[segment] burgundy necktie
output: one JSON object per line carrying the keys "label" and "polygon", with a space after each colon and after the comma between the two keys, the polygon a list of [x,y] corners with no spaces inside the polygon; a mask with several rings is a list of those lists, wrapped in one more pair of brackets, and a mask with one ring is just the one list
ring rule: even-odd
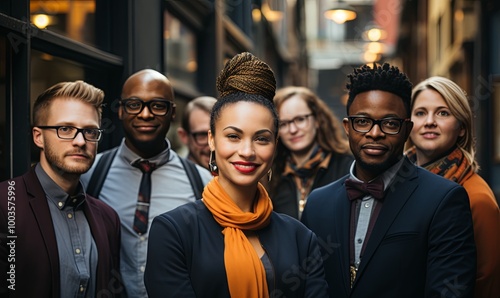
{"label": "burgundy necktie", "polygon": [[349,178],[350,179],[345,180],[345,184],[349,199],[354,200],[360,199],[368,195],[372,196],[378,200],[382,200],[384,197],[384,185],[383,181],[380,177],[369,183],[357,181],[353,179]]}
{"label": "burgundy necktie", "polygon": [[155,163],[151,163],[147,160],[138,161],[131,164],[135,167],[139,168],[143,173],[141,180],[138,197],[137,207],[136,208],[134,221],[133,228],[139,235],[146,234],[148,227],[148,218],[150,202],[151,192],[151,173],[156,167]]}

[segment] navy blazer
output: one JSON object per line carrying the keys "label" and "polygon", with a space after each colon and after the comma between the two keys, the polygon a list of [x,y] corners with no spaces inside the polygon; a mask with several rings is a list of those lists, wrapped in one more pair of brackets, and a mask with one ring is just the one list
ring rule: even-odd
{"label": "navy blazer", "polygon": [[[145,273],[145,285],[150,298],[161,297],[196,297],[219,298],[230,297],[224,263],[224,237],[222,233],[223,228],[217,223],[202,201],[189,203],[156,217],[153,221],[149,236],[147,261]],[[298,221],[288,216],[273,212],[268,226],[256,232],[262,245],[270,260],[274,270],[273,283],[268,285],[272,297],[309,297],[314,298],[327,297],[327,284],[325,280],[321,255],[315,235]]]}
{"label": "navy blazer", "polygon": [[[15,264],[15,291],[9,291],[10,297],[60,297],[60,278],[58,248],[50,212],[45,193],[35,173],[34,167],[28,172],[21,176],[0,183],[0,293],[2,297],[6,296],[7,287],[12,284],[7,282],[8,277],[7,273],[10,269],[11,264]],[[98,252],[98,258],[96,284],[96,297],[117,297],[123,289],[119,272],[120,224],[119,217],[113,209],[102,202],[88,196],[83,206],[83,211],[88,221]],[[12,211],[15,211],[14,229],[16,238],[8,238],[8,221],[12,219]],[[15,241],[14,257],[16,262],[8,262],[8,257],[12,254],[11,246],[6,244],[11,240]],[[9,184],[11,191],[9,195]]]}
{"label": "navy blazer", "polygon": [[353,288],[350,288],[350,273],[349,232],[351,203],[348,199],[344,183],[348,175],[333,183],[313,191],[310,196],[302,217],[303,223],[314,231],[323,244],[321,246],[330,297],[340,298],[349,297],[472,297],[474,288],[476,271],[476,255],[471,214],[466,190],[457,184],[416,166],[406,159],[386,193],[379,215],[365,249]]}

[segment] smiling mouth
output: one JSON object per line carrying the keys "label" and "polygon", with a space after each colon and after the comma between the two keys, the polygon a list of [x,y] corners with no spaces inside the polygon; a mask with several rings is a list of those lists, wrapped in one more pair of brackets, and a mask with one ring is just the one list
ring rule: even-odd
{"label": "smiling mouth", "polygon": [[72,158],[83,159],[89,159],[90,157],[88,155],[79,153],[71,153],[73,154],[68,154],[67,156]]}
{"label": "smiling mouth", "polygon": [[254,164],[247,164],[233,163],[234,168],[240,172],[245,173],[247,173],[246,174],[254,172],[257,168],[258,166]]}
{"label": "smiling mouth", "polygon": [[156,130],[157,126],[134,126],[135,129],[139,131],[146,132],[152,131]]}
{"label": "smiling mouth", "polygon": [[425,137],[430,138],[434,138],[438,136],[438,134],[433,132],[425,132],[427,133],[423,133],[422,136]]}
{"label": "smiling mouth", "polygon": [[384,146],[380,146],[366,145],[361,148],[364,152],[365,152],[370,155],[380,155],[384,154],[387,150],[388,149]]}

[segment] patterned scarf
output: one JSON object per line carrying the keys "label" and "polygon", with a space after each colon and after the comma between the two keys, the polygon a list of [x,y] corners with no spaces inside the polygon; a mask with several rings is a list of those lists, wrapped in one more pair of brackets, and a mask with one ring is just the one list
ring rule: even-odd
{"label": "patterned scarf", "polygon": [[317,171],[319,166],[326,156],[328,154],[322,150],[322,148],[316,145],[308,160],[300,167],[294,163],[291,157],[289,157],[287,163],[286,167],[285,172],[292,172],[295,176],[299,177],[303,185],[307,185],[307,181],[314,176]]}
{"label": "patterned scarf", "polygon": [[[460,148],[457,147],[447,155],[435,161],[422,165],[422,167],[436,174],[462,185],[463,182],[473,174],[470,163],[468,161]],[[412,147],[405,153],[411,161],[416,162],[416,148]]]}
{"label": "patterned scarf", "polygon": [[254,204],[254,212],[243,212],[234,202],[224,190],[218,181],[219,177],[214,177],[206,186],[203,193],[203,202],[212,214],[215,220],[224,228],[222,232],[224,235],[224,260],[228,283],[229,291],[231,297],[246,298],[269,298],[265,269],[255,250],[243,231],[248,230],[258,230],[265,227],[269,224],[272,210],[272,204],[268,194],[264,187],[259,182],[258,187],[259,197]]}

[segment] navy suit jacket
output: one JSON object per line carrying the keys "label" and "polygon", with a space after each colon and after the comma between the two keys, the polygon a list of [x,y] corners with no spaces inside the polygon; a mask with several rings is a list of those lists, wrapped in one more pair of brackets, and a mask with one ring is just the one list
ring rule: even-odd
{"label": "navy suit jacket", "polygon": [[315,190],[311,193],[301,220],[317,235],[323,255],[326,278],[329,284],[330,297],[340,298],[345,297],[406,297],[473,297],[476,269],[476,255],[471,215],[467,193],[463,188],[457,184],[416,166],[406,159],[386,193],[379,215],[365,249],[354,285],[351,290],[349,269],[350,263],[349,232],[351,205],[347,195],[344,183],[348,175],[331,184]]}
{"label": "navy suit jacket", "polygon": [[[230,298],[224,261],[224,241],[223,228],[215,221],[214,217],[201,200],[183,205],[156,217],[153,221],[149,236],[147,261],[144,279],[149,298],[164,297]],[[316,237],[313,233],[297,220],[285,215],[272,212],[269,225],[255,232],[272,265],[273,271],[268,288],[272,297],[321,298],[328,297],[327,286],[324,276],[322,260]]]}
{"label": "navy suit jacket", "polygon": [[[0,296],[21,297],[60,297],[60,278],[58,249],[50,211],[44,191],[33,169],[23,175],[0,183]],[[91,232],[97,247],[98,257],[96,284],[96,297],[109,297],[120,296],[119,292],[123,289],[119,272],[120,226],[119,218],[115,211],[105,204],[87,195],[83,210],[90,226]],[[12,284],[6,280],[12,276],[8,272],[12,263],[15,265],[15,291],[9,290],[7,295],[8,286]],[[9,219],[16,219],[12,222],[16,238],[8,238]],[[9,255],[14,258],[9,261]],[[15,246],[11,246],[14,239]]]}

